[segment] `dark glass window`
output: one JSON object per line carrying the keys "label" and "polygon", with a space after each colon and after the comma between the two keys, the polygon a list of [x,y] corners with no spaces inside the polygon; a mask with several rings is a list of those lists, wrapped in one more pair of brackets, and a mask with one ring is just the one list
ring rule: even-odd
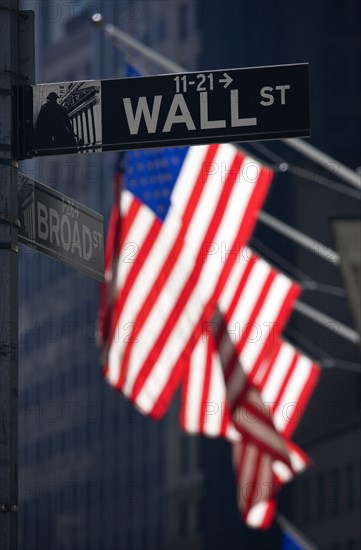
{"label": "dark glass window", "polygon": [[349,464],[346,468],[346,504],[347,510],[352,510],[355,508],[356,500],[357,483],[356,482],[356,469],[353,464]]}
{"label": "dark glass window", "polygon": [[325,482],[324,477],[325,476],[321,475],[317,477],[317,485],[318,507],[318,516],[320,519],[324,518],[325,514]]}
{"label": "dark glass window", "polygon": [[190,467],[190,439],[188,435],[183,434],[181,435],[180,446],[180,473],[181,475],[185,475],[189,473]]}
{"label": "dark glass window", "polygon": [[53,455],[53,439],[52,435],[49,435],[47,439],[47,450],[48,458],[51,459]]}
{"label": "dark glass window", "polygon": [[204,506],[201,498],[199,498],[199,499],[196,503],[196,529],[198,533],[202,533],[203,529],[203,512]]}
{"label": "dark glass window", "polygon": [[159,21],[159,41],[162,42],[163,42],[166,36],[166,23],[165,18],[164,16],[160,16]]}
{"label": "dark glass window", "polygon": [[178,17],[179,25],[179,39],[181,40],[185,40],[187,36],[187,21],[188,7],[186,4],[182,4],[179,8],[179,19]]}
{"label": "dark glass window", "polygon": [[188,531],[188,510],[187,503],[183,502],[179,504],[179,534],[181,537],[185,537],[187,535]]}
{"label": "dark glass window", "polygon": [[305,479],[303,483],[302,500],[303,498],[303,517],[304,521],[306,521],[310,520],[311,516],[311,492],[310,481],[309,479]]}
{"label": "dark glass window", "polygon": [[165,466],[164,453],[164,424],[162,423],[158,423],[158,442],[157,457],[158,455],[157,464],[157,472],[158,482],[160,486],[162,482],[163,481],[165,472],[164,471]]}
{"label": "dark glass window", "polygon": [[90,61],[87,61],[84,68],[85,74],[85,78],[89,80],[91,79],[92,75],[92,65]]}
{"label": "dark glass window", "polygon": [[23,448],[24,450],[24,465],[30,464],[29,463],[29,447],[26,443]]}
{"label": "dark glass window", "polygon": [[333,515],[334,515],[338,514],[339,510],[340,498],[340,488],[339,471],[335,470],[331,472],[331,511]]}

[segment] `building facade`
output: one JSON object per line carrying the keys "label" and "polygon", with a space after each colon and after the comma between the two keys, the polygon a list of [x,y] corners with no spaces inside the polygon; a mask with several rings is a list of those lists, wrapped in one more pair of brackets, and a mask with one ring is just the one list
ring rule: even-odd
{"label": "building facade", "polygon": [[[95,338],[99,285],[82,274],[22,246],[20,261],[19,491],[20,495],[20,545],[22,550],[88,550],[199,549],[238,548],[274,550],[280,546],[280,532],[276,526],[265,534],[245,529],[238,514],[229,446],[225,443],[183,435],[178,428],[178,406],[176,401],[164,420],[156,423],[142,416],[102,380]],[[354,168],[360,165],[359,105],[358,34],[359,7],[352,1],[329,3],[322,0],[313,3],[293,2],[239,2],[210,0],[98,1],[40,2],[24,1],[23,8],[35,9],[37,29],[37,82],[56,82],[121,77],[126,58],[148,73],[161,72],[129,52],[125,58],[100,31],[90,26],[89,18],[95,11],[103,13],[105,21],[113,23],[189,69],[211,69],[311,61],[312,143]],[[358,472],[360,423],[359,418],[360,382],[358,373],[338,369],[327,369],[295,438],[310,454],[316,465],[282,493],[280,510],[324,550],[360,550]],[[358,202],[317,186],[312,177],[331,179],[328,171],[291,152],[284,144],[252,144],[251,152],[274,167],[285,161],[299,171],[278,173],[265,209],[329,246],[334,246],[328,220],[334,213],[357,213]],[[108,217],[111,203],[115,153],[52,157],[26,162],[22,169],[30,176],[61,191]],[[340,272],[259,225],[256,231],[254,244],[263,243],[268,258],[276,263],[279,256],[310,277],[335,286],[343,286]],[[358,361],[357,349],[318,325],[295,314],[286,335],[311,355]],[[306,292],[305,300],[343,322],[353,324],[346,299]],[[74,128],[83,139],[91,139],[91,116],[78,113],[74,102]],[[336,165],[333,179],[338,182]]]}
{"label": "building facade", "polygon": [[[96,323],[100,284],[30,249],[22,247],[20,258],[20,297],[19,458],[20,546],[21,550],[150,549],[173,548],[200,547],[198,512],[200,471],[197,459],[198,448],[196,439],[187,438],[184,446],[175,405],[164,420],[155,422],[141,415],[103,381],[96,342]],[[22,8],[36,11],[37,82],[63,82],[119,77],[124,74],[125,58],[99,30],[90,25],[89,18],[95,12],[101,12],[107,22],[113,22],[148,43],[158,43],[161,49],[188,66],[196,65],[199,37],[196,30],[195,3],[179,1],[166,6],[162,1],[149,3],[104,2],[24,2]],[[43,183],[59,190],[108,217],[112,200],[113,178],[116,155],[110,153],[49,157],[23,163],[22,171]],[[59,101],[67,110],[75,132],[84,142],[95,142],[91,113],[94,106],[94,94],[89,94],[85,113],[76,107],[80,90],[64,85]]]}
{"label": "building facade", "polygon": [[[204,47],[200,62],[202,69],[272,65],[310,62],[310,91],[311,137],[308,141],[337,160],[327,167],[293,151],[287,144],[279,142],[256,142],[244,145],[248,151],[275,169],[275,178],[264,209],[284,222],[315,239],[315,253],[319,246],[316,241],[334,249],[336,245],[332,229],[333,218],[360,218],[360,202],[356,192],[339,177],[338,161],[342,162],[356,171],[360,165],[361,136],[360,131],[360,104],[357,92],[361,84],[358,68],[361,56],[361,46],[357,21],[361,15],[359,3],[352,1],[327,3],[323,0],[312,2],[253,1],[239,2],[223,2],[221,10],[218,1],[200,2],[200,20],[206,22],[203,28]],[[359,468],[361,413],[360,348],[340,336],[336,321],[333,332],[319,325],[316,320],[294,313],[286,330],[286,337],[303,351],[322,363],[323,369],[318,386],[294,438],[311,457],[313,464],[308,471],[281,492],[280,510],[322,550],[361,549],[361,532],[358,518],[360,511],[360,489]],[[302,300],[340,322],[355,328],[348,296],[332,292],[345,286],[340,269],[259,223],[250,244],[273,264],[304,285]],[[247,548],[279,548],[279,534],[277,527],[264,534],[243,529],[243,539]],[[205,471],[205,488],[214,472],[230,467],[229,451],[225,449]],[[213,478],[214,502],[213,518],[221,517],[225,495],[222,483]],[[238,519],[230,520],[230,509],[228,534],[233,530],[236,534],[229,547],[236,547]],[[213,522],[213,537],[206,538],[206,548],[216,548],[217,525]],[[317,283],[313,291],[308,284],[310,280]],[[218,542],[222,540],[222,530],[219,526]],[[360,268],[354,265],[355,277]],[[358,291],[360,295],[360,281],[358,276]],[[331,285],[327,290],[322,284]]]}

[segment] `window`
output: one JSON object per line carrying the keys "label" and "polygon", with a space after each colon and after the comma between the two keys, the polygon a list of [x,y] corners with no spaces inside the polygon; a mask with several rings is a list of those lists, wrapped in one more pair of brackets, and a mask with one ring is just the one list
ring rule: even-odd
{"label": "window", "polygon": [[310,494],[311,496],[310,485],[310,481],[309,479],[305,479],[303,483],[303,496],[302,494],[303,502],[303,517],[304,521],[309,521],[311,516],[311,512],[310,508],[311,504]]}
{"label": "window", "polygon": [[47,438],[47,451],[48,459],[51,459],[53,455],[53,436],[50,434]]}
{"label": "window", "polygon": [[29,463],[29,446],[25,444],[23,448],[24,465],[28,465]]}
{"label": "window", "polygon": [[181,40],[185,40],[187,36],[187,21],[188,7],[186,4],[182,4],[179,8],[179,19],[178,17],[179,25],[179,39]]}
{"label": "window", "polygon": [[85,76],[86,79],[90,80],[92,76],[92,65],[90,61],[87,61],[85,64],[84,70]]}
{"label": "window", "polygon": [[340,490],[339,473],[336,469],[331,472],[331,513],[334,515],[338,514],[339,512]]}
{"label": "window", "polygon": [[158,445],[157,454],[158,458],[157,463],[157,479],[160,487],[165,477],[165,465],[164,454],[165,456],[164,449],[164,424],[160,422],[157,423],[158,435]]}
{"label": "window", "polygon": [[186,537],[188,530],[188,510],[187,505],[185,502],[181,502],[179,506],[179,535],[182,537]]}
{"label": "window", "polygon": [[31,443],[30,441],[27,447],[28,451],[28,464],[33,464],[37,462],[36,457],[35,447],[35,443],[33,440]]}
{"label": "window", "polygon": [[37,439],[35,442],[35,461],[38,465],[43,457],[41,455],[41,443],[40,439]]}
{"label": "window", "polygon": [[158,546],[159,548],[162,547],[163,543],[163,527],[162,523],[161,518],[157,521],[156,526],[156,537],[158,541]]}
{"label": "window", "polygon": [[166,36],[166,24],[165,17],[162,15],[160,15],[159,20],[159,41],[162,42],[165,40]]}
{"label": "window", "polygon": [[190,439],[188,435],[182,434],[180,440],[180,474],[182,475],[186,475],[189,473],[190,467],[190,463],[189,465],[190,459]]}
{"label": "window", "polygon": [[65,450],[65,434],[64,430],[60,432],[59,437],[59,449],[60,453],[59,454],[63,455]]}
{"label": "window", "polygon": [[199,498],[196,502],[196,530],[199,534],[203,532],[203,512],[204,508],[202,498]]}
{"label": "window", "polygon": [[320,519],[324,518],[325,514],[325,490],[324,475],[319,475],[317,481],[318,505],[318,516]]}
{"label": "window", "polygon": [[202,459],[203,455],[202,448],[203,450],[202,443],[202,439],[198,437],[199,438],[195,438],[194,442],[195,446],[196,466],[196,467],[198,471],[202,471],[203,467],[203,461]]}
{"label": "window", "polygon": [[349,464],[346,468],[346,507],[349,511],[355,509],[356,499],[356,492],[357,488],[356,477],[356,470],[354,464]]}

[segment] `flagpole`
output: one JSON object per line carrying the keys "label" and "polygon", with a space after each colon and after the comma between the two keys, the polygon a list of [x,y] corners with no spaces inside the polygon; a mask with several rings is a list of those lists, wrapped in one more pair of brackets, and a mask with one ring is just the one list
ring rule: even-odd
{"label": "flagpole", "polygon": [[297,544],[305,550],[319,550],[319,547],[312,542],[292,524],[289,520],[285,518],[282,514],[278,513],[276,519],[283,533],[289,533]]}
{"label": "flagpole", "polygon": [[340,257],[337,252],[314,239],[263,211],[259,211],[258,218],[263,224],[267,225],[278,232],[316,254],[325,260],[335,265],[340,265]]}
{"label": "flagpole", "polygon": [[97,13],[92,16],[92,22],[97,26],[103,29],[105,33],[115,41],[122,48],[131,48],[150,60],[152,62],[162,67],[168,72],[172,72],[177,73],[185,71],[184,67],[172,61],[148,46],[135,39],[112,24],[104,24],[104,22],[101,14]]}
{"label": "flagpole", "polygon": [[305,141],[297,138],[289,138],[281,140],[294,149],[315,162],[325,169],[357,188],[361,190],[361,175],[318,149]]}
{"label": "flagpole", "polygon": [[294,309],[301,314],[320,324],[329,330],[333,331],[338,335],[348,340],[353,343],[358,344],[360,339],[358,332],[351,328],[338,321],[307,304],[299,300],[294,303]]}

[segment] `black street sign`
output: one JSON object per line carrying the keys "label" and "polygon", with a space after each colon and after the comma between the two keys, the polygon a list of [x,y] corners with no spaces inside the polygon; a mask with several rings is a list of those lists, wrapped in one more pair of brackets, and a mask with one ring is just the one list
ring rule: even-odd
{"label": "black street sign", "polygon": [[20,226],[19,233],[19,241],[64,263],[100,281],[104,281],[104,237],[103,216],[93,211],[61,193],[54,190],[24,175],[19,174],[18,185],[18,198]]}
{"label": "black street sign", "polygon": [[275,139],[290,137],[305,137],[309,135],[309,91],[308,64],[287,65],[200,72],[109,80],[46,84],[23,88],[23,97],[19,102],[25,106],[21,124],[23,143],[21,158],[43,155],[134,149],[140,148]]}

